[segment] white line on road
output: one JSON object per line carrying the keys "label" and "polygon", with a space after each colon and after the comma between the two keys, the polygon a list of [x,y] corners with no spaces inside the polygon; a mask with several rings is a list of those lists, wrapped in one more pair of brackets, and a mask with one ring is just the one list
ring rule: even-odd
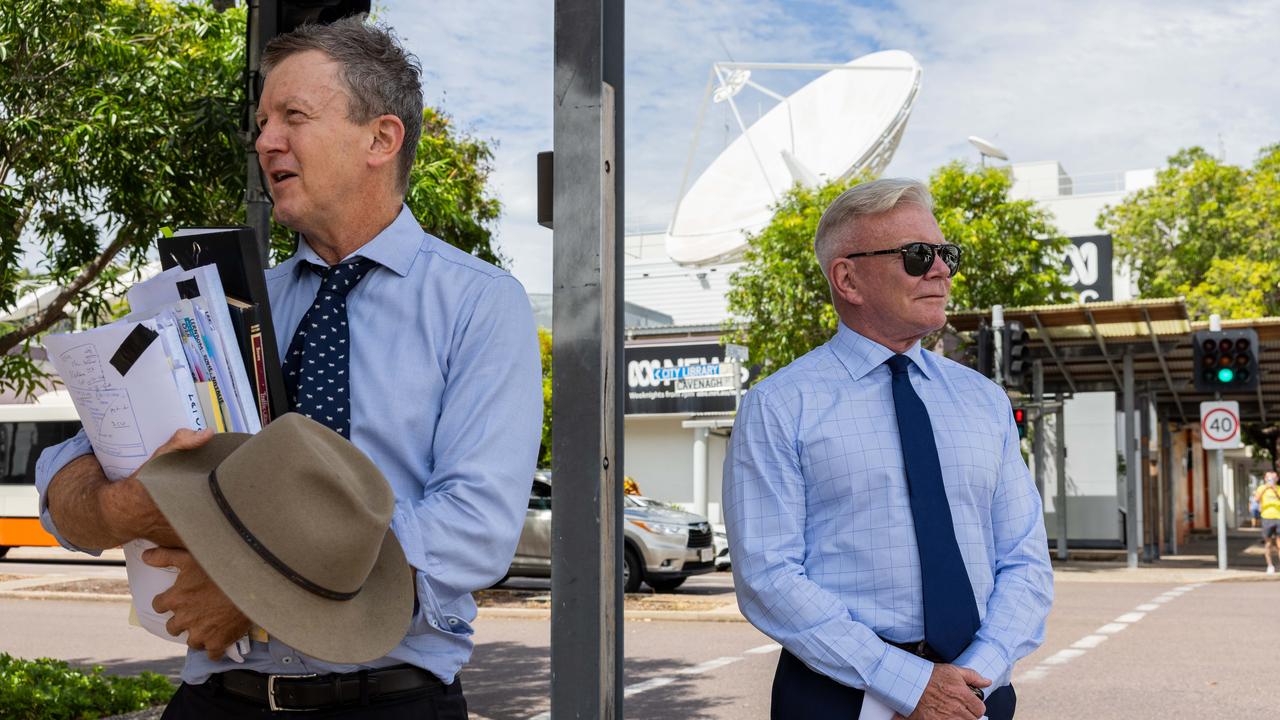
{"label": "white line on road", "polygon": [[1071,645],[1072,648],[1089,649],[1093,649],[1108,639],[1108,635],[1093,634],[1082,638]]}
{"label": "white line on road", "polygon": [[711,660],[692,667],[683,669],[677,673],[681,675],[698,675],[739,661],[745,658],[739,656],[732,657],[722,657]]}
{"label": "white line on road", "polygon": [[1105,642],[1109,636],[1122,631],[1132,624],[1140,621],[1151,611],[1158,609],[1159,604],[1168,602],[1203,585],[1199,584],[1181,586],[1165,592],[1149,601],[1137,606],[1134,611],[1123,614],[1086,636],[1072,643],[1070,647],[1062,650],[1042,660],[1035,666],[1020,673],[1014,680],[1020,682],[1036,681],[1045,677],[1054,667],[1064,665],[1081,656]]}
{"label": "white line on road", "polygon": [[676,679],[667,677],[657,677],[646,681],[628,686],[624,692],[624,697],[629,697],[650,690],[662,687],[673,683]]}
{"label": "white line on road", "polygon": [[[676,674],[682,676],[696,676],[734,663],[743,660],[745,656],[723,656],[677,671]],[[677,678],[661,676],[627,686],[624,690],[624,697],[631,697],[638,694],[669,685],[675,682]],[[742,655],[761,655],[781,650],[781,645],[774,643],[745,650]],[[527,718],[529,720],[550,720],[552,714],[548,711]]]}

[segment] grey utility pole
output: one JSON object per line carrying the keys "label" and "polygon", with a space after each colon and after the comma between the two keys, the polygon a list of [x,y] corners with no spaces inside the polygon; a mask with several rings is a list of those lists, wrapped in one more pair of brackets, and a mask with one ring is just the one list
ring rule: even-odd
{"label": "grey utility pole", "polygon": [[[274,33],[275,20],[271,18],[269,23],[259,0],[249,0],[247,4],[247,20],[250,33],[246,49],[248,68],[246,80],[247,122],[244,132],[246,151],[246,224],[253,228],[259,244],[259,249],[264,268],[268,265],[269,239],[272,204],[263,185],[258,156],[254,142],[257,136],[255,117],[262,83],[260,73],[262,53],[270,33]],[[274,9],[273,3],[269,9]]]}
{"label": "grey utility pole", "polygon": [[1124,459],[1126,464],[1126,508],[1125,541],[1128,568],[1138,567],[1138,545],[1141,539],[1138,460],[1136,452],[1137,443],[1136,431],[1134,373],[1134,362],[1131,350],[1126,349],[1123,356]]}
{"label": "grey utility pole", "polygon": [[622,718],[622,516],[623,410],[617,378],[622,377],[623,254],[620,250],[623,226],[623,0],[556,0],[554,10],[553,150],[552,165],[553,287],[553,450],[551,712],[554,719],[611,720]]}
{"label": "grey utility pole", "polygon": [[1065,403],[1063,397],[1059,393],[1055,419],[1055,464],[1057,488],[1056,497],[1057,536],[1057,558],[1065,562],[1068,558],[1067,538],[1068,534],[1067,499],[1067,479],[1065,465],[1066,454],[1065,433]]}

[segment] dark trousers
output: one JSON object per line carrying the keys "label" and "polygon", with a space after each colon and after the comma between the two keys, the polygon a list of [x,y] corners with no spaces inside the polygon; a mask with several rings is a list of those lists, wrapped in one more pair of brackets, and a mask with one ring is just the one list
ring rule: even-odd
{"label": "dark trousers", "polygon": [[[810,669],[786,650],[782,650],[772,689],[770,720],[857,720],[861,711],[864,691],[849,687]],[[991,720],[1013,720],[1016,703],[1016,693],[1010,685],[1001,688],[986,699],[987,717]]]}
{"label": "dark trousers", "polygon": [[291,718],[361,720],[467,720],[468,714],[459,677],[441,693],[429,694],[425,691],[392,698],[375,698],[367,705],[356,705],[328,708],[303,713],[283,711],[273,712],[261,705],[230,694],[210,682],[199,685],[182,684],[164,711],[161,720],[232,720],[276,717]]}

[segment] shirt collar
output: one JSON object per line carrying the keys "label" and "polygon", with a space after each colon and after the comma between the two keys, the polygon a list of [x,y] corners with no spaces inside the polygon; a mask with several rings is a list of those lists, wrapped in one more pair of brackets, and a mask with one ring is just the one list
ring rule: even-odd
{"label": "shirt collar", "polygon": [[[394,271],[401,276],[406,276],[422,245],[423,231],[407,205],[402,205],[402,209],[394,221],[371,240],[343,259],[344,262],[358,256],[371,260]],[[304,262],[323,267],[329,267],[304,239],[299,244],[295,257],[299,260],[298,267],[302,267]]]}
{"label": "shirt collar", "polygon": [[[854,381],[860,380],[878,367],[884,364],[887,359],[895,354],[892,350],[861,335],[840,321],[836,334],[829,343],[837,357],[845,366]],[[926,379],[931,378],[931,369],[927,364],[924,352],[919,340],[904,352]]]}

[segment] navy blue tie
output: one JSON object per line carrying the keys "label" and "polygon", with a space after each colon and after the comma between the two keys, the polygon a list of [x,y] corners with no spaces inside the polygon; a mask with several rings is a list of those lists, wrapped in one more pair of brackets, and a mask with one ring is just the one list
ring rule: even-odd
{"label": "navy blue tie", "polygon": [[956,540],[951,513],[943,482],[938,453],[928,412],[912,386],[909,375],[910,359],[900,353],[885,361],[892,373],[892,389],[905,467],[922,577],[925,639],[929,646],[947,662],[951,662],[970,644],[981,624],[971,583]]}
{"label": "navy blue tie", "polygon": [[285,382],[290,408],[331,428],[346,438],[350,439],[349,356],[349,333],[346,302],[347,295],[377,263],[361,258],[325,268],[310,264],[311,269],[321,276],[321,283],[314,302],[302,318],[288,349],[284,365]]}

